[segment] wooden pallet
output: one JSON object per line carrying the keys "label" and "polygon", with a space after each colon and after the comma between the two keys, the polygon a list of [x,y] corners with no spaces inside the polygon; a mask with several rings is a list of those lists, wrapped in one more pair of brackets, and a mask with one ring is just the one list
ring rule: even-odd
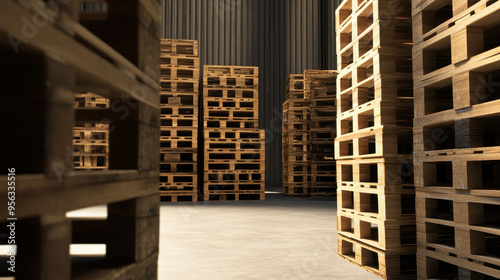
{"label": "wooden pallet", "polygon": [[161,106],[165,108],[168,107],[187,106],[198,107],[198,102],[199,102],[198,98],[199,96],[197,92],[177,92],[161,91],[160,94],[160,102]]}
{"label": "wooden pallet", "polygon": [[160,123],[161,121],[161,127],[164,129],[183,128],[181,129],[188,128],[196,128],[198,125],[198,119],[197,117],[189,116],[179,116],[175,117],[165,116],[161,116]]}
{"label": "wooden pallet", "polygon": [[74,107],[77,108],[85,108],[89,109],[98,108],[104,109],[109,108],[110,104],[110,103],[109,99],[104,98],[98,95],[90,93],[76,93],[75,96]]}
{"label": "wooden pallet", "polygon": [[161,68],[160,69],[160,77],[163,79],[168,80],[175,79],[180,81],[189,80],[194,80],[198,81],[200,73],[199,68],[195,67],[177,66],[168,66],[168,67],[162,64]]}
{"label": "wooden pallet", "polygon": [[188,117],[197,118],[198,114],[198,107],[196,106],[183,106],[165,105],[161,105],[161,110],[160,115],[162,119],[167,118],[181,118]]}
{"label": "wooden pallet", "polygon": [[226,100],[227,99],[236,99],[255,100],[259,98],[258,89],[247,88],[243,89],[227,88],[222,87],[220,88],[203,88],[203,94],[204,100],[213,101],[217,101],[222,99]]}
{"label": "wooden pallet", "polygon": [[215,120],[224,119],[228,120],[237,119],[251,119],[258,120],[258,108],[243,108],[221,107],[209,107],[205,106],[204,113],[204,119],[209,120]]}
{"label": "wooden pallet", "polygon": [[230,170],[226,171],[204,171],[204,182],[215,182],[232,183],[243,182],[241,183],[258,182],[264,182],[265,174],[260,172],[260,170]]}
{"label": "wooden pallet", "polygon": [[197,127],[193,127],[187,126],[189,127],[161,127],[160,135],[164,137],[184,137],[187,139],[196,139],[198,136],[198,129]]}
{"label": "wooden pallet", "polygon": [[204,120],[204,127],[209,128],[219,129],[228,128],[226,129],[243,128],[245,129],[250,128],[258,128],[258,120],[238,119],[212,119],[210,120]]}
{"label": "wooden pallet", "polygon": [[264,164],[264,159],[256,159],[234,160],[209,160],[205,159],[204,170],[212,171],[247,170],[259,170],[263,173],[265,171]]}
{"label": "wooden pallet", "polygon": [[194,202],[198,201],[198,192],[196,191],[190,191],[168,190],[164,190],[160,188],[159,194],[162,202]]}
{"label": "wooden pallet", "polygon": [[250,76],[258,77],[258,67],[238,66],[225,66],[209,65],[205,65],[204,70],[204,75],[209,76],[238,76],[236,77],[245,76]]}
{"label": "wooden pallet", "polygon": [[174,149],[172,148],[181,149],[185,148],[189,149],[196,148],[198,143],[197,138],[189,137],[181,137],[165,136],[161,136],[160,139],[160,147],[163,148]]}
{"label": "wooden pallet", "polygon": [[265,140],[265,131],[262,129],[236,129],[208,129],[204,131],[204,135],[205,139],[212,141],[217,139],[222,140],[227,140],[236,139],[240,140],[247,139],[252,139]]}
{"label": "wooden pallet", "polygon": [[73,155],[73,169],[78,170],[109,170],[109,156],[103,152],[102,154],[96,153],[92,153],[88,154],[75,152]]}
{"label": "wooden pallet", "polygon": [[371,273],[375,274],[383,279],[392,280],[392,279],[397,280],[416,279],[414,275],[416,274],[416,262],[415,247],[413,246],[412,251],[408,250],[410,252],[395,253],[391,254],[359,242],[355,239],[351,239],[340,234],[338,236],[338,252],[339,256]]}
{"label": "wooden pallet", "polygon": [[169,172],[160,170],[160,186],[167,188],[170,186],[174,188],[175,188],[176,185],[183,186],[184,184],[188,184],[191,186],[196,186],[197,182],[197,176],[198,176],[196,172]]}
{"label": "wooden pallet", "polygon": [[324,129],[316,129],[312,130],[312,128],[309,132],[309,135],[311,142],[318,141],[324,141],[334,143],[334,139],[336,135],[336,131],[335,128],[328,128]]}
{"label": "wooden pallet", "polygon": [[223,108],[242,109],[247,110],[252,109],[257,112],[259,106],[258,99],[254,98],[204,98],[204,107],[209,110],[214,108]]}
{"label": "wooden pallet", "polygon": [[335,70],[305,70],[303,75],[304,77],[304,90],[308,96],[313,96],[310,94],[315,94],[316,98],[318,95],[314,93],[319,90],[323,91],[328,91],[332,97],[336,97],[334,93],[336,89],[336,79],[338,72]]}
{"label": "wooden pallet", "polygon": [[186,92],[197,93],[199,90],[199,82],[198,80],[190,79],[183,80],[171,79],[162,78],[161,77],[160,84],[162,91],[173,92]]}
{"label": "wooden pallet", "polygon": [[245,76],[241,77],[233,76],[204,76],[203,81],[205,87],[213,87],[218,88],[222,87],[229,88],[258,88],[258,77],[251,77]]}
{"label": "wooden pallet", "polygon": [[284,113],[285,111],[294,110],[301,110],[306,109],[310,107],[311,103],[309,99],[299,98],[290,98],[285,101],[282,106]]}
{"label": "wooden pallet", "polygon": [[161,39],[161,50],[162,54],[171,54],[187,56],[198,57],[199,56],[198,45],[198,40],[172,39]]}
{"label": "wooden pallet", "polygon": [[235,159],[233,160],[260,159],[264,159],[265,154],[264,149],[254,150],[247,150],[239,151],[235,149],[234,150],[224,149],[209,149],[205,151],[205,158],[212,160],[216,160],[221,159],[228,160]]}
{"label": "wooden pallet", "polygon": [[296,91],[303,94],[304,90],[304,75],[302,74],[292,74],[287,77],[285,88],[285,89],[287,93],[287,99],[289,99],[290,98],[289,93],[293,93]]}
{"label": "wooden pallet", "polygon": [[[199,72],[200,62],[198,57],[193,57],[182,55],[174,55],[162,53],[160,56],[160,69],[167,69],[173,67],[186,67],[190,69],[194,69],[198,70],[198,74]],[[196,78],[196,75],[192,77]]]}
{"label": "wooden pallet", "polygon": [[183,173],[188,172],[196,172],[197,170],[197,163],[195,159],[194,162],[188,162],[184,161],[180,162],[164,161],[160,161],[160,172],[170,172],[174,173],[179,172]]}
{"label": "wooden pallet", "polygon": [[210,149],[214,149],[218,150],[223,149],[239,150],[240,151],[249,150],[262,149],[264,146],[264,139],[204,139],[204,146],[205,150]]}

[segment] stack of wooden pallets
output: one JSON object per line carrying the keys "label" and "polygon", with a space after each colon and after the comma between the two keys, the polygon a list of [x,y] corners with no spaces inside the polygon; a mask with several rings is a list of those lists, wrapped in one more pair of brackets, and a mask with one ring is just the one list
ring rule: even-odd
{"label": "stack of wooden pallets", "polygon": [[[107,170],[109,167],[109,123],[83,122],[76,122],[73,131],[73,153],[74,169],[81,170]],[[77,109],[108,109],[110,105],[109,99],[107,99],[91,93],[77,93],[75,96],[74,107]]]}
{"label": "stack of wooden pallets", "polygon": [[310,161],[311,159],[309,135],[310,125],[310,101],[309,97],[304,90],[304,75],[291,74],[287,79],[286,84],[286,100],[283,104],[283,129],[282,134],[283,148],[282,152],[283,160],[283,191],[285,195],[302,196],[308,196],[311,182],[311,170]]}
{"label": "stack of wooden pallets", "polygon": [[306,70],[304,73],[304,85],[305,95],[310,97],[310,123],[309,138],[311,145],[311,177],[310,194],[315,196],[322,195],[336,195],[336,166],[334,156],[334,141],[336,134],[336,79],[338,72],[330,70]]}
{"label": "stack of wooden pallets", "polygon": [[416,257],[415,192],[412,176],[412,130],[413,106],[411,52],[412,47],[410,5],[409,1],[396,2],[385,0],[345,0],[336,11],[336,24],[338,52],[337,109],[337,137],[335,141],[335,157],[337,161],[338,199],[338,250],[341,257],[385,279],[414,279],[416,275]]}
{"label": "stack of wooden pallets", "polygon": [[[158,162],[159,144],[159,75],[154,71],[159,63],[161,4],[159,0],[106,0],[106,8],[96,17],[80,10],[82,4],[96,1],[37,1],[3,0],[0,11],[0,36],[11,40],[0,40],[2,71],[2,91],[16,94],[4,94],[0,109],[5,125],[2,140],[2,158],[7,165],[0,180],[5,187],[0,189],[0,197],[14,201],[16,206],[0,213],[0,219],[16,225],[15,240],[18,245],[15,251],[15,273],[5,272],[1,275],[19,279],[61,280],[96,279],[108,280],[120,278],[157,280],[159,232]],[[74,170],[72,139],[75,123],[98,123],[109,122],[109,169],[97,171]],[[67,212],[100,205],[107,205],[107,217],[99,218],[68,217]],[[105,255],[74,255],[71,244],[106,244]],[[85,98],[75,103],[75,92],[91,92],[111,101],[110,109],[106,105]],[[20,24],[20,19],[26,19],[27,29]],[[18,139],[29,139],[30,147],[26,149],[26,142]],[[8,259],[1,256],[3,264]],[[90,108],[84,106],[94,103]]]}
{"label": "stack of wooden pallets", "polygon": [[258,105],[258,67],[224,66],[209,66],[204,66],[203,86],[204,156],[204,200],[263,200],[265,196],[265,179],[264,175],[265,169],[265,131],[258,128],[259,116]]}
{"label": "stack of wooden pallets", "polygon": [[161,39],[161,75],[160,79],[161,83],[160,102],[161,111],[160,160],[160,194],[163,200],[175,202],[180,201],[196,201],[198,196],[198,179],[197,175],[198,145],[198,114],[199,92],[199,65],[198,42],[191,40],[181,40]]}
{"label": "stack of wooden pallets", "polygon": [[414,150],[417,203],[418,253],[418,279],[498,279],[500,275],[500,67],[500,2],[483,0],[479,1],[444,0],[413,1],[414,72],[415,92]]}
{"label": "stack of wooden pallets", "polygon": [[302,75],[290,75],[287,80],[286,87],[286,100],[283,104],[283,178],[284,194],[294,196],[327,195],[335,194],[336,184],[336,173],[334,157],[334,148],[336,110],[336,80],[337,72],[329,70],[306,70]]}

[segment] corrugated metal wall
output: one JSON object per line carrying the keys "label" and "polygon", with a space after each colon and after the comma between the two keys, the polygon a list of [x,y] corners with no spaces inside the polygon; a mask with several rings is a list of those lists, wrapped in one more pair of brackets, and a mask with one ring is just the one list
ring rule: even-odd
{"label": "corrugated metal wall", "polygon": [[266,187],[277,187],[282,185],[281,128],[282,116],[281,107],[285,97],[285,80],[290,73],[301,73],[306,69],[336,69],[334,22],[335,0],[163,0],[163,38],[180,39],[195,39],[200,41],[200,59],[202,64],[225,65],[259,66],[260,106],[260,127],[266,129]]}

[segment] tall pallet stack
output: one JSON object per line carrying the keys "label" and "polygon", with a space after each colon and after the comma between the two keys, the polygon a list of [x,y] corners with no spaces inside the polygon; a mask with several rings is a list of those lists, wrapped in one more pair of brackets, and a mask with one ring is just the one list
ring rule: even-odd
{"label": "tall pallet stack", "polygon": [[213,66],[205,65],[203,76],[203,90],[204,154],[204,186],[203,193],[205,201],[214,200],[264,200],[265,194],[265,131],[258,128],[259,116],[258,105],[258,67],[226,66]]}
{"label": "tall pallet stack", "polygon": [[160,194],[162,200],[174,202],[181,201],[197,201],[198,195],[198,177],[197,173],[198,149],[199,65],[198,42],[193,40],[181,40],[161,39],[161,55],[160,59],[161,67],[161,84],[160,99],[161,114],[160,157]]}
{"label": "tall pallet stack", "polygon": [[412,6],[414,47],[413,51],[415,92],[414,148],[417,203],[418,252],[419,279],[500,279],[500,134],[499,130],[500,116],[500,2],[490,1],[429,1],[414,1]]}
{"label": "tall pallet stack", "polygon": [[286,100],[283,105],[283,148],[282,152],[283,160],[283,191],[285,195],[296,196],[305,196],[309,195],[311,180],[311,170],[310,159],[311,161],[309,134],[310,126],[310,101],[309,97],[304,90],[304,75],[291,74],[287,79],[286,84]]}
{"label": "tall pallet stack", "polygon": [[[105,170],[109,169],[109,123],[101,122],[76,122],[73,131],[73,152],[74,170]],[[91,93],[77,93],[75,96],[74,107],[80,109],[109,109],[110,103],[108,99],[99,96]]]}
{"label": "tall pallet stack", "polygon": [[385,279],[414,279],[416,274],[416,258],[415,191],[412,179],[412,128],[413,106],[411,55],[411,22],[409,1],[368,0],[345,0],[336,11],[336,24],[338,52],[337,109],[337,137],[335,141],[335,157],[337,161],[338,199],[338,252],[341,257]]}
{"label": "tall pallet stack", "polygon": [[[159,77],[153,69],[159,64],[161,2],[156,0],[106,1],[107,7],[98,18],[80,12],[81,1],[30,1],[4,0],[0,12],[0,35],[6,40],[0,40],[1,84],[4,93],[0,108],[1,117],[7,124],[2,139],[4,166],[0,181],[4,188],[0,189],[0,196],[16,202],[11,212],[1,211],[0,216],[3,226],[7,218],[16,218],[8,222],[16,224],[15,240],[17,245],[15,275],[4,269],[1,274],[20,280],[116,279],[123,276],[133,279],[157,279],[157,270],[159,235],[158,158],[159,148]],[[74,124],[80,122],[99,122],[105,119],[110,124],[109,143],[109,170],[95,171],[73,170],[72,139]],[[90,91],[112,101],[109,109],[74,108],[75,93]],[[68,219],[66,212],[103,204],[107,204],[107,218],[97,220]],[[70,252],[70,244],[106,244],[105,256],[73,256]],[[26,19],[31,31],[27,32],[20,19]],[[18,139],[29,139],[29,148],[25,148],[27,143]],[[1,257],[2,264],[7,262]]]}
{"label": "tall pallet stack", "polygon": [[309,138],[311,145],[311,178],[310,195],[329,195],[336,194],[336,167],[334,155],[334,140],[336,136],[336,79],[338,72],[330,70],[306,70],[304,73],[304,87],[305,95],[310,97],[310,123]]}

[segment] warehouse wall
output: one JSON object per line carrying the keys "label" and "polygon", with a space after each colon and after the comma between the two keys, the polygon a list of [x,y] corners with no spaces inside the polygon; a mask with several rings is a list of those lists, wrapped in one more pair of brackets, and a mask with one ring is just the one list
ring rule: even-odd
{"label": "warehouse wall", "polygon": [[282,185],[281,128],[282,118],[282,104],[285,98],[285,80],[290,73],[301,73],[306,69],[336,69],[334,22],[335,0],[163,0],[163,38],[180,39],[195,39],[200,41],[200,64],[259,66],[260,106],[260,127],[266,129],[266,187],[277,187]]}

